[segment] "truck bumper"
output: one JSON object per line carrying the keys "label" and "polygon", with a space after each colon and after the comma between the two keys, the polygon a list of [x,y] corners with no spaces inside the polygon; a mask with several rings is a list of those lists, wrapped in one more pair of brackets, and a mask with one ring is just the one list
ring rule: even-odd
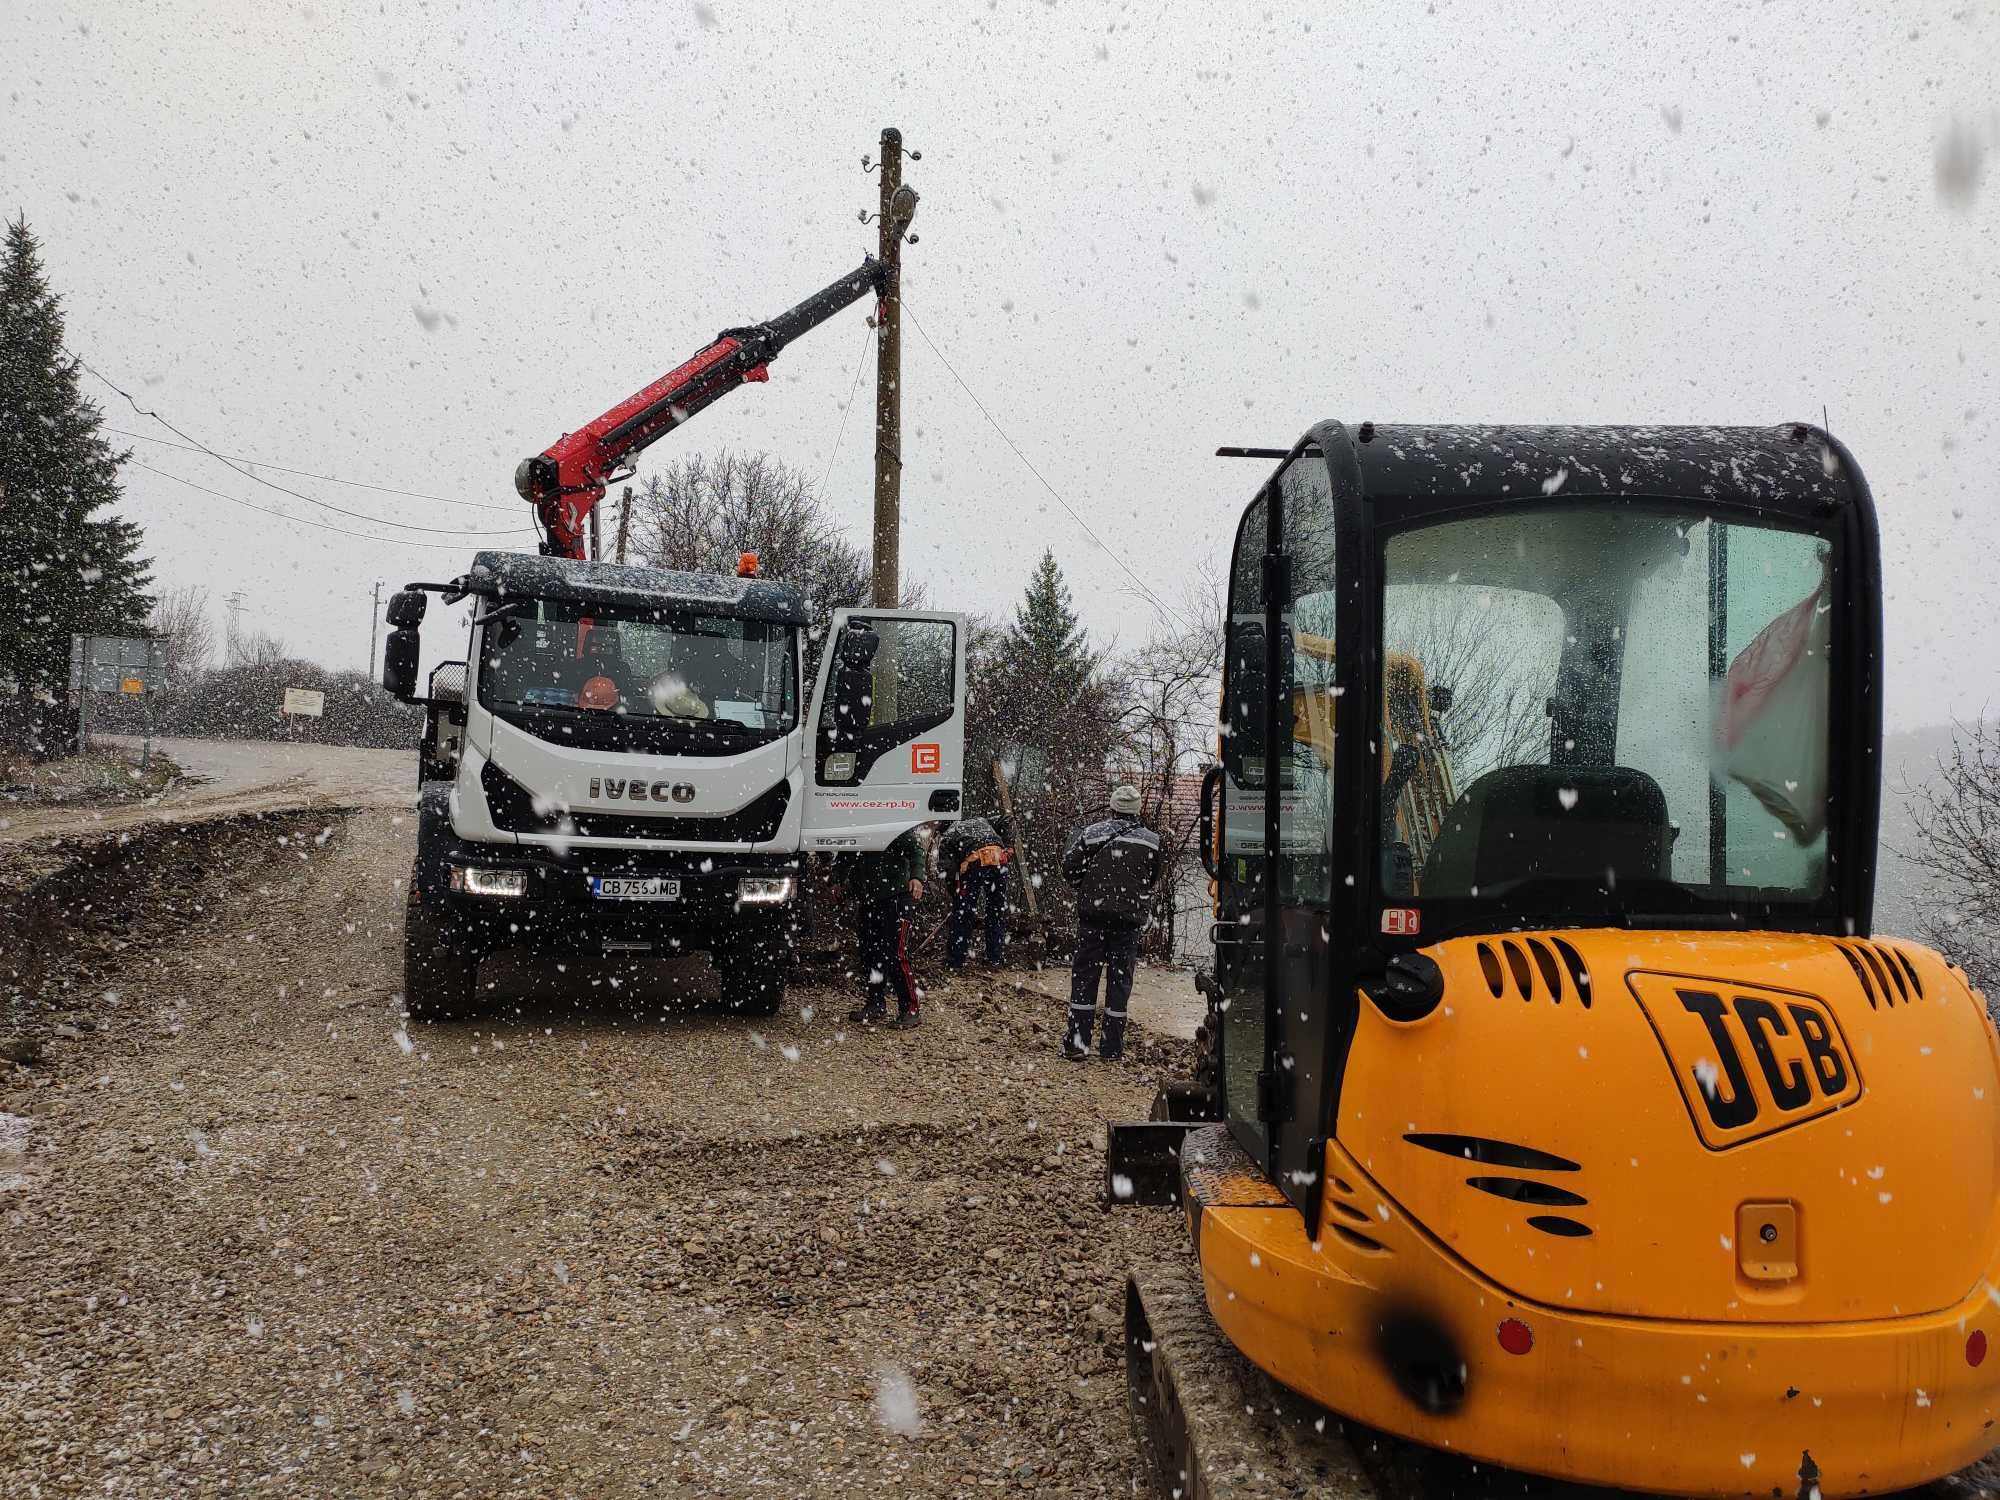
{"label": "truck bumper", "polygon": [[[747,940],[769,941],[789,936],[799,905],[798,859],[788,854],[716,855],[667,851],[577,851],[564,860],[534,847],[468,843],[433,825],[422,830],[416,876],[423,905],[447,917],[455,942],[477,956],[512,949],[570,955],[707,951]],[[606,899],[593,895],[592,877],[663,878],[680,882],[677,898],[661,900]],[[522,871],[527,889],[519,896],[479,895],[453,889],[453,870]],[[739,883],[746,877],[791,877],[793,895],[783,903],[745,903],[739,899]]]}

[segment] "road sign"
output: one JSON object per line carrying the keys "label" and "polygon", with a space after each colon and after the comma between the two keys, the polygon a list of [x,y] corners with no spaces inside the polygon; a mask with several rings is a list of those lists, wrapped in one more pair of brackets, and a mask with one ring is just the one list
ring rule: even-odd
{"label": "road sign", "polygon": [[321,717],[324,710],[324,691],[286,687],[281,711],[289,716]]}
{"label": "road sign", "polygon": [[72,635],[70,682],[71,691],[136,695],[154,691],[164,685],[166,643],[158,638]]}

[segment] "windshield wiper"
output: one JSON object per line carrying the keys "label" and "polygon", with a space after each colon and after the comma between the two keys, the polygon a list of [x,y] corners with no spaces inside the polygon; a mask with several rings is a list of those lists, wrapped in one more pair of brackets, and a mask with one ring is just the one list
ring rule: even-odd
{"label": "windshield wiper", "polygon": [[494,620],[517,615],[530,607],[532,601],[519,599],[495,605],[485,613],[477,616],[471,622],[473,626],[479,626]]}

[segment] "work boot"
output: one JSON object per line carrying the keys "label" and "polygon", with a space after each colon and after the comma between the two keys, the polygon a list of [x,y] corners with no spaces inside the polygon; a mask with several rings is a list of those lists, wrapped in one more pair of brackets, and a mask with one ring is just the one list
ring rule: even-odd
{"label": "work boot", "polygon": [[849,1012],[848,1017],[849,1022],[869,1026],[882,1022],[886,1017],[886,1007],[880,1004],[866,1004]]}
{"label": "work boot", "polygon": [[919,1007],[908,1007],[900,1010],[892,1025],[893,1029],[915,1029],[921,1024]]}
{"label": "work boot", "polygon": [[1066,1036],[1063,1046],[1063,1055],[1070,1060],[1086,1060],[1090,1055],[1090,1049],[1087,1043],[1083,1041],[1073,1032]]}

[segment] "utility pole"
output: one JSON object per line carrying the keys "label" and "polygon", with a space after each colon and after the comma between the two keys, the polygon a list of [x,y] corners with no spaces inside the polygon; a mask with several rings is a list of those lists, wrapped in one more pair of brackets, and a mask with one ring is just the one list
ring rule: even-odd
{"label": "utility pole", "polygon": [[632,487],[628,484],[622,488],[620,513],[615,543],[615,560],[618,565],[626,564],[629,517],[632,500]]}
{"label": "utility pole", "polygon": [[[878,356],[872,590],[873,606],[892,609],[899,603],[900,523],[900,255],[902,243],[917,204],[917,193],[902,184],[902,137],[896,127],[886,127],[881,134],[879,233],[878,257],[886,272],[877,318]],[[921,153],[912,151],[911,160],[921,160]]]}
{"label": "utility pole", "polygon": [[371,633],[370,650],[367,674],[371,681],[375,678],[375,666],[380,610],[380,593],[385,584],[381,579],[374,582],[371,610]]}
{"label": "utility pole", "polygon": [[244,608],[244,593],[239,589],[226,596],[228,623],[226,627],[225,656],[230,665],[238,665],[241,651],[240,618]]}

